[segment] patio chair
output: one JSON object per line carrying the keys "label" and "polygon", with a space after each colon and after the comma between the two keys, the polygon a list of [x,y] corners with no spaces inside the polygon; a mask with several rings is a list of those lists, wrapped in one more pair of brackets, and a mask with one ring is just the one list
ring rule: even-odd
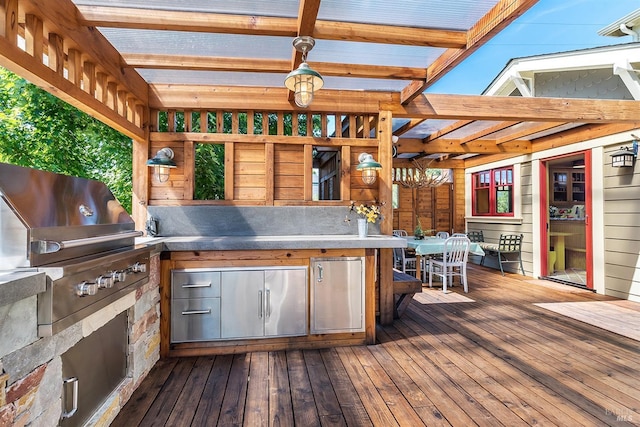
{"label": "patio chair", "polygon": [[393,248],[394,262],[394,268],[404,273],[411,273],[415,276],[416,272],[416,268],[417,258],[408,256],[407,255],[405,248]]}
{"label": "patio chair", "polygon": [[[522,261],[521,252],[523,236],[522,234],[501,234],[498,245],[486,243],[482,245],[483,250],[488,254],[496,255],[497,257],[502,275],[504,276],[503,264],[510,263],[519,263],[520,269],[523,275],[525,274]],[[485,256],[481,261],[481,265],[484,265]]]}
{"label": "patio chair", "polygon": [[470,244],[470,240],[464,236],[449,237],[445,242],[442,259],[431,259],[428,266],[429,276],[429,286],[432,287],[432,281],[433,275],[441,276],[443,284],[443,292],[447,293],[447,287],[448,281],[452,285],[454,276],[459,276],[465,292],[468,293],[467,270],[467,263]]}
{"label": "patio chair", "polygon": [[483,231],[479,230],[481,231],[469,231],[467,232],[467,236],[470,240],[472,242],[484,242],[484,238]]}
{"label": "patio chair", "polygon": [[450,237],[449,233],[445,231],[440,231],[436,233],[435,237],[437,238],[446,239]]}
{"label": "patio chair", "polygon": [[393,233],[393,236],[401,237],[405,237],[409,235],[408,234],[406,230],[398,229],[397,230],[393,230],[392,235]]}

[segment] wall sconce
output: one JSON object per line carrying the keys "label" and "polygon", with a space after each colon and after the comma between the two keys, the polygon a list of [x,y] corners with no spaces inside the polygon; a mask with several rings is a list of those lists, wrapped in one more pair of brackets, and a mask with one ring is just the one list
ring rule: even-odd
{"label": "wall sconce", "polygon": [[165,182],[169,179],[170,173],[170,168],[176,168],[176,164],[173,160],[174,156],[173,150],[167,147],[165,147],[158,151],[155,157],[147,161],[147,165],[154,168],[154,174],[159,183]]}
{"label": "wall sconce", "polygon": [[315,92],[323,87],[323,78],[319,73],[310,68],[306,61],[308,51],[312,50],[315,44],[315,40],[309,36],[299,36],[294,39],[293,45],[298,52],[302,52],[302,62],[297,69],[289,73],[285,79],[284,83],[287,88],[294,92],[296,105],[303,108],[308,107],[312,101]]}
{"label": "wall sconce", "polygon": [[635,160],[637,156],[638,148],[638,141],[634,140],[631,148],[627,147],[622,147],[617,151],[611,154],[612,160],[612,167],[633,167]]}
{"label": "wall sconce", "polygon": [[367,153],[361,153],[358,158],[359,163],[356,168],[356,170],[362,171],[362,179],[365,184],[370,185],[376,182],[377,175],[377,171],[382,169],[382,165],[374,160],[371,154]]}

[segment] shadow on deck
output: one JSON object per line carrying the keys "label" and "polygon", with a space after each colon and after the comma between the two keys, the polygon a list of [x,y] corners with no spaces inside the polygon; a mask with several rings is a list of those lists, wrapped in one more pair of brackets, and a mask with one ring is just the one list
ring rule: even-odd
{"label": "shadow on deck", "polygon": [[464,295],[459,285],[453,288],[454,293],[444,296],[439,288],[424,288],[424,292],[416,295],[403,316],[388,327],[377,327],[378,345],[295,351],[262,352],[235,355],[161,360],[153,369],[114,422],[112,426],[174,426],[283,425],[416,426],[420,425],[487,426],[547,425],[574,426],[631,425],[640,421],[638,342],[555,312],[534,304],[614,300],[588,291],[511,274],[503,277],[497,271],[470,265],[469,274],[470,292]]}

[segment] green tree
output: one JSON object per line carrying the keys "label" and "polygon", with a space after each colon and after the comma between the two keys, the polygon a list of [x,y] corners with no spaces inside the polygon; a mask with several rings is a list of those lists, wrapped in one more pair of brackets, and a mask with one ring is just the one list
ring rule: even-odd
{"label": "green tree", "polygon": [[131,213],[132,175],[132,143],[130,139],[70,105],[10,72],[0,67],[0,162],[7,163],[102,181],[108,186],[127,211]]}

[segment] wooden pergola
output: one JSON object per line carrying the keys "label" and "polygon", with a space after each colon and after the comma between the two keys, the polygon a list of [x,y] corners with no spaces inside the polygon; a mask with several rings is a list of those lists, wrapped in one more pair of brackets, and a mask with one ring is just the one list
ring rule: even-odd
{"label": "wooden pergola", "polygon": [[[217,11],[205,2],[176,5],[171,2],[129,2],[127,8],[104,0],[0,0],[0,64],[134,139],[134,219],[144,221],[144,208],[149,202],[149,178],[145,162],[153,150],[151,144],[157,125],[156,112],[197,111],[220,109],[307,113],[293,103],[293,94],[281,83],[287,73],[301,64],[301,54],[290,45],[295,36],[311,36],[327,48],[309,53],[309,65],[325,77],[325,87],[317,92],[308,111],[319,114],[356,114],[376,118],[366,129],[375,129],[380,162],[386,169],[415,157],[438,154],[438,167],[462,169],[638,127],[638,102],[630,101],[497,97],[424,93],[426,89],[534,5],[536,0],[451,1],[444,6],[420,5],[418,17],[412,2],[353,2],[352,8],[329,0],[300,0],[297,10],[272,10],[262,2],[244,2],[235,9],[221,5]],[[421,124],[432,119],[448,123],[437,130],[419,131]],[[398,159],[392,159],[392,135],[399,136]],[[381,180],[381,197],[391,188],[388,179]],[[325,61],[322,56],[339,58],[334,61]],[[206,43],[213,35],[216,43]],[[174,39],[178,48],[170,48]]]}

